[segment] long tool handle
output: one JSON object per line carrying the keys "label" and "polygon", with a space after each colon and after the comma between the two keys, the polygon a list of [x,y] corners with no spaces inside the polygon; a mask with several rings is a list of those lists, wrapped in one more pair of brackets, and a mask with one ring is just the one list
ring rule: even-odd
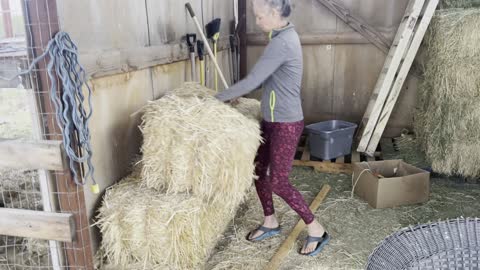
{"label": "long tool handle", "polygon": [[200,81],[201,85],[205,86],[205,68],[204,66],[205,64],[203,60],[201,60],[200,63]]}
{"label": "long tool handle", "polygon": [[202,39],[203,40],[208,53],[220,77],[225,88],[226,89],[229,87],[222,72],[208,43],[208,41],[204,34],[201,26],[190,4],[191,3],[186,3],[186,5],[185,5],[191,16]]}
{"label": "long tool handle", "polygon": [[[296,240],[302,231],[306,226],[303,220],[300,220],[285,240],[272,258],[264,269],[269,270],[276,270],[280,268],[281,264],[284,259],[288,254],[294,245]],[[319,207],[329,192],[331,188],[329,185],[324,185],[310,206],[310,210],[314,213]]]}
{"label": "long tool handle", "polygon": [[191,65],[191,72],[192,76],[191,80],[193,81],[197,81],[196,71],[195,54],[196,53],[190,53]]}
{"label": "long tool handle", "polygon": [[[218,91],[218,72],[219,71],[215,70],[215,75],[214,73],[215,77],[214,77],[215,79],[215,91],[219,92]],[[213,44],[214,48],[214,52],[215,62],[217,59],[217,43],[215,40]]]}

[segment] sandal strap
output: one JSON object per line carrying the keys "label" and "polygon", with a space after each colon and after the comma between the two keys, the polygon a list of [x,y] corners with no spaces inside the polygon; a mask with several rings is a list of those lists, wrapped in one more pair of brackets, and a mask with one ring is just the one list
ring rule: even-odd
{"label": "sandal strap", "polygon": [[328,233],[324,233],[324,235],[320,237],[307,236],[306,242],[306,246],[307,245],[313,242],[317,242],[320,243],[326,238],[327,234]]}
{"label": "sandal strap", "polygon": [[262,226],[260,226],[256,229],[265,233],[267,233],[272,231],[276,231],[279,230],[280,227],[273,228],[269,228]]}

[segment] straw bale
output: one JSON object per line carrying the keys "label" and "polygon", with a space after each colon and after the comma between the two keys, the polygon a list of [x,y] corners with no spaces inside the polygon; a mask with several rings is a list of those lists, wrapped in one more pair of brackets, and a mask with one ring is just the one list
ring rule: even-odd
{"label": "straw bale", "polygon": [[418,107],[415,118],[415,129],[419,142],[434,170],[446,174],[459,174],[470,177],[475,177],[480,175],[479,159],[480,151],[478,144],[480,140],[480,81],[480,45],[480,9],[454,9],[437,12],[431,24],[425,40],[426,55],[424,80],[419,89]]}
{"label": "straw bale", "polygon": [[252,183],[254,168],[254,158],[261,140],[258,122],[248,118],[243,115],[229,105],[219,101],[211,95],[211,91],[197,84],[186,84],[181,88],[173,90],[160,99],[150,103],[146,106],[141,128],[144,136],[144,143],[142,147],[142,177],[145,186],[151,188],[171,194],[180,193],[189,193],[213,202],[221,202],[233,205],[237,205],[243,198],[247,189]]}
{"label": "straw bale", "polygon": [[200,199],[186,194],[165,195],[141,185],[141,180],[130,176],[107,190],[97,218],[97,222],[102,234],[101,254],[107,259],[107,264],[127,269],[133,265],[142,264],[148,269],[194,269],[199,265],[204,263],[233,216],[229,211],[220,205],[208,205]]}

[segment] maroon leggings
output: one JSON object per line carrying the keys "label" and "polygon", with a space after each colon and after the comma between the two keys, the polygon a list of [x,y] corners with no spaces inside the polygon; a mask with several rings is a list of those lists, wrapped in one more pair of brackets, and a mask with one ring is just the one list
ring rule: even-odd
{"label": "maroon leggings", "polygon": [[[283,199],[291,208],[299,214],[306,224],[310,224],[314,220],[314,216],[299,191],[294,188],[289,181],[288,177],[291,170],[296,148],[304,126],[304,121],[289,123],[283,123],[262,121],[261,126],[262,135],[265,141],[259,148],[256,159],[256,174],[259,178],[255,182],[256,189],[266,217],[274,214],[274,209],[272,197],[272,191]],[[270,166],[269,177],[266,172]]]}

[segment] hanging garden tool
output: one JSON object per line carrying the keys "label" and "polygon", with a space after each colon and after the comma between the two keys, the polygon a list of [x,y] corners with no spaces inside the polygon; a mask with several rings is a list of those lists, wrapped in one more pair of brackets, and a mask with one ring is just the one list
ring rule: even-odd
{"label": "hanging garden tool", "polygon": [[208,53],[215,67],[217,72],[221,79],[225,89],[229,87],[222,72],[218,64],[210,47],[207,39],[203,32],[202,28],[190,4],[191,3],[186,3],[186,7],[194,22],[198,32],[200,35],[204,43]]}
{"label": "hanging garden tool", "polygon": [[[220,30],[221,20],[220,18],[216,18],[206,25],[206,30],[207,38],[212,40],[213,47],[215,60],[217,60],[217,44],[220,34]],[[218,91],[218,73],[215,69],[215,78],[214,80],[215,90]]]}
{"label": "hanging garden tool", "polygon": [[200,65],[200,81],[201,85],[205,86],[205,71],[204,52],[204,42],[200,40],[198,40],[197,43],[197,51],[199,59]]}
{"label": "hanging garden tool", "polygon": [[229,36],[230,46],[230,70],[231,82],[232,84],[236,83],[236,70],[237,66],[236,61],[237,61],[236,52],[236,45],[237,41],[234,33],[235,31],[235,22],[234,20],[232,24],[233,34]]}
{"label": "hanging garden tool", "polygon": [[195,53],[195,44],[197,39],[196,34],[187,34],[186,37],[187,44],[189,48],[191,64],[191,80],[194,81],[198,81],[197,79],[196,72]]}

